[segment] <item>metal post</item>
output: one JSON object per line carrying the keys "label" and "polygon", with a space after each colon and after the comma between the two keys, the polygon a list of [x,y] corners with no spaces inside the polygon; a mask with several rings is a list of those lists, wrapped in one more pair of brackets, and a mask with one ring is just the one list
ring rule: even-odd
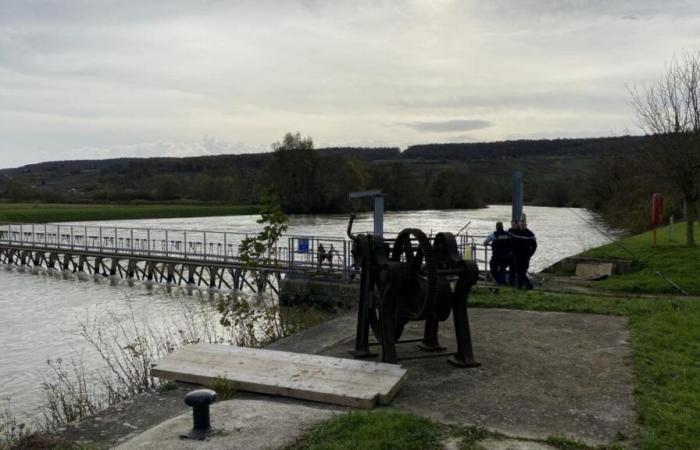
{"label": "metal post", "polygon": [[130,253],[133,254],[134,252],[134,245],[133,238],[134,234],[133,233],[133,229],[131,229],[130,232]]}
{"label": "metal post", "polygon": [[228,233],[224,232],[224,261],[226,261],[227,257],[227,234]]}
{"label": "metal post", "polygon": [[168,231],[166,228],[165,233],[165,237],[166,245],[165,252],[165,256],[168,257],[169,249],[169,242],[168,235]]}
{"label": "metal post", "polygon": [[512,200],[512,220],[519,222],[522,216],[523,210],[523,177],[522,172],[518,171],[513,173]]}
{"label": "metal post", "polygon": [[187,256],[187,233],[188,232],[184,231],[184,257],[186,260]]}
{"label": "metal post", "polygon": [[87,230],[87,226],[85,226],[84,229],[84,236],[85,246],[85,250],[88,251],[88,239]]}
{"label": "metal post", "polygon": [[44,244],[47,245],[47,226],[48,225],[44,224]]}
{"label": "metal post", "polygon": [[114,236],[113,249],[115,252],[115,253],[119,251],[117,251],[118,235],[118,231],[116,226],[114,229]]}
{"label": "metal post", "polygon": [[74,237],[73,226],[70,226],[70,246],[72,250],[74,247]]}
{"label": "metal post", "polygon": [[20,228],[20,243],[22,246],[24,242],[23,235],[23,226],[21,223]]}
{"label": "metal post", "polygon": [[102,227],[99,227],[99,252],[102,252],[103,246],[103,236]]}
{"label": "metal post", "polygon": [[344,276],[343,274],[345,281],[349,280],[349,270],[348,251],[348,246],[349,242],[346,240],[344,240],[343,252],[344,264]]}
{"label": "metal post", "polygon": [[376,235],[383,236],[383,232],[384,204],[384,196],[381,194],[372,196],[373,204],[374,226],[374,234]]}
{"label": "metal post", "polygon": [[32,244],[34,247],[35,243],[35,226],[36,225],[32,224]]}
{"label": "metal post", "polygon": [[150,229],[147,229],[147,242],[148,240],[147,249],[147,253],[150,257],[151,251],[151,246],[150,233]]}
{"label": "metal post", "polygon": [[374,212],[374,235],[383,235],[384,200],[384,197],[381,190],[373,189],[373,190],[358,192],[351,192],[349,195],[350,200],[369,197],[371,199],[373,214]]}
{"label": "metal post", "polygon": [[207,232],[205,231],[203,235],[203,248],[204,252],[203,257],[205,261],[207,258]]}

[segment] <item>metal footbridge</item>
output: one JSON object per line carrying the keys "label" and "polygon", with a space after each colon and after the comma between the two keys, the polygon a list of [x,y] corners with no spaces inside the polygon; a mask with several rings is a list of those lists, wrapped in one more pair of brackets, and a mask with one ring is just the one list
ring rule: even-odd
{"label": "metal footbridge", "polygon": [[[290,276],[314,278],[348,283],[358,272],[353,264],[352,241],[344,237],[286,235],[280,239],[268,258],[256,262],[239,257],[239,245],[245,238],[257,234],[232,232],[58,224],[0,224],[0,264],[49,269],[107,277],[234,290],[246,290],[255,292],[278,291],[279,279]],[[475,236],[459,235],[458,240],[463,257],[476,260],[480,267],[487,271],[488,248],[477,243]]]}

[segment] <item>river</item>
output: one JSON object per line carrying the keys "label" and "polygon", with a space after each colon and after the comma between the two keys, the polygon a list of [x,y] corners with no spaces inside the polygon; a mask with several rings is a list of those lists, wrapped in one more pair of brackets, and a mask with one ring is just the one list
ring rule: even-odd
{"label": "river", "polygon": [[[184,308],[207,314],[213,310],[211,292],[176,288],[172,289],[140,283],[113,282],[66,274],[49,274],[44,271],[23,271],[10,267],[0,267],[0,409],[4,398],[12,397],[12,408],[22,414],[30,414],[42,402],[41,383],[47,372],[47,360],[61,358],[67,361],[79,353],[89,370],[100,365],[95,353],[86,346],[79,335],[81,323],[109,322],[113,319],[130,320],[132,316],[158,323],[176,323]],[[539,248],[532,261],[531,270],[537,271],[562,258],[608,242],[608,238],[595,229],[591,224],[604,227],[595,216],[582,209],[526,207],[529,225],[538,238]],[[385,215],[385,229],[391,234],[407,227],[421,228],[426,232],[450,231],[456,233],[469,221],[468,233],[474,236],[484,236],[493,231],[495,221],[502,220],[507,224],[511,207],[504,205],[493,205],[487,208],[472,210],[391,212]],[[95,222],[79,222],[86,225],[110,225],[114,226],[248,232],[258,230],[257,216],[222,217]],[[289,235],[344,236],[348,215],[304,216],[290,216]],[[354,231],[370,230],[372,226],[370,214],[360,214]]]}

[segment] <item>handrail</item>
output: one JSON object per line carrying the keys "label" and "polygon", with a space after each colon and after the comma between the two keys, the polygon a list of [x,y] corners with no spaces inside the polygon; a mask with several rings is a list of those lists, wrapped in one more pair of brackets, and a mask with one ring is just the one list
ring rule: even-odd
{"label": "handrail", "polygon": [[[91,225],[79,225],[59,223],[36,224],[24,223],[0,223],[0,241],[13,245],[39,247],[48,249],[66,249],[98,253],[164,257],[170,259],[186,259],[219,262],[236,262],[238,258],[238,245],[243,238],[254,234],[235,231],[194,230],[147,227],[130,227]],[[292,271],[300,267],[320,266],[326,261],[328,265],[343,272],[348,277],[354,270],[351,258],[352,241],[344,236],[315,236],[283,235],[275,248],[273,261],[278,265],[286,265]],[[463,235],[457,237],[462,255],[475,260],[487,270],[489,249],[481,243],[481,236]],[[328,259],[328,252],[332,246],[335,253]],[[299,247],[301,241],[306,241],[304,249]],[[285,238],[288,245],[282,245]],[[465,253],[470,248],[469,256]]]}

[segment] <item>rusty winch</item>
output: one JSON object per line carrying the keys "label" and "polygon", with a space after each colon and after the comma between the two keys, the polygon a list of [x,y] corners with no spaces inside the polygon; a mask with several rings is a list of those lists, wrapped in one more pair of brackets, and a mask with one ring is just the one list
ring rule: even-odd
{"label": "rusty winch", "polygon": [[[361,270],[357,328],[355,348],[351,353],[358,358],[376,356],[370,350],[371,345],[381,345],[381,361],[389,363],[397,363],[396,344],[414,342],[424,351],[442,355],[447,349],[441,346],[438,337],[439,322],[446,321],[452,312],[458,350],[448,360],[457,367],[475,367],[480,364],[474,360],[467,309],[468,293],[478,278],[478,267],[474,261],[464,260],[459,253],[455,235],[445,232],[436,234],[432,241],[419,229],[408,228],[399,233],[394,240],[385,240],[382,236],[373,234],[352,234],[352,227],[355,216],[351,216],[348,226],[348,235],[353,241],[354,266]],[[408,321],[425,321],[424,335],[422,339],[399,340]],[[371,329],[378,343],[370,343],[368,335]]]}

